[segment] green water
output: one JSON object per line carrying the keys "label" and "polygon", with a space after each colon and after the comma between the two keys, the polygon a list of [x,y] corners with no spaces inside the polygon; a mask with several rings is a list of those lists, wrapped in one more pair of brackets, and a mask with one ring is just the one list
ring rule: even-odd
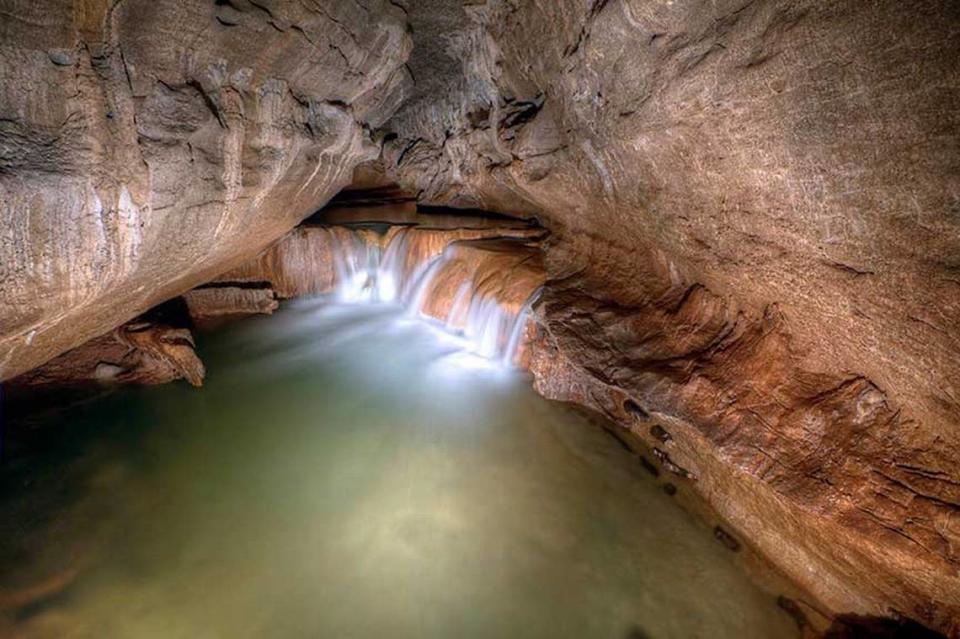
{"label": "green water", "polygon": [[[274,316],[245,320],[199,338],[209,375],[202,391],[180,383],[157,388],[121,390],[85,404],[8,417],[7,431],[28,442],[7,451],[0,496],[0,635],[29,637],[212,638],[653,638],[798,637],[793,621],[734,567],[728,551],[663,493],[631,454],[577,412],[535,395],[526,376],[484,366],[422,324],[398,319],[399,311],[372,307],[324,307],[313,301],[293,304]],[[16,599],[24,588],[40,588],[28,604]]]}

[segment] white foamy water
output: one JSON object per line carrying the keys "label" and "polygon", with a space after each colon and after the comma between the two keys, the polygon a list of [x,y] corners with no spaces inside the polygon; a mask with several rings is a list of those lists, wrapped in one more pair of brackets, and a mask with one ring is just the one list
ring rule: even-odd
{"label": "white foamy water", "polygon": [[[409,317],[425,317],[423,310],[436,277],[453,257],[450,246],[439,255],[422,259],[409,268],[410,229],[399,229],[383,248],[359,233],[339,234],[335,247],[336,289],[334,297],[339,302],[353,304],[398,304],[404,307]],[[429,318],[434,323],[438,322],[451,334],[461,337],[467,350],[504,366],[513,365],[537,292],[518,311],[510,311],[494,294],[477,292],[469,279],[461,283],[446,322]],[[466,324],[458,321],[465,312]]]}

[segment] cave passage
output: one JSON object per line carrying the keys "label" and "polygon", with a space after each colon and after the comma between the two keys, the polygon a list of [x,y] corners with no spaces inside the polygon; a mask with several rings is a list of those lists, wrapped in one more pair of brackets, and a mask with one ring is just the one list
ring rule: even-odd
{"label": "cave passage", "polygon": [[198,349],[210,372],[202,393],[181,384],[125,389],[76,405],[47,399],[7,417],[18,433],[3,469],[0,499],[0,630],[26,637],[493,637],[734,638],[799,636],[794,621],[736,567],[727,548],[660,489],[635,457],[578,411],[535,395],[526,373],[490,363],[464,350],[461,342],[391,305],[347,305],[310,298],[290,302],[274,316],[251,318],[199,336]]}

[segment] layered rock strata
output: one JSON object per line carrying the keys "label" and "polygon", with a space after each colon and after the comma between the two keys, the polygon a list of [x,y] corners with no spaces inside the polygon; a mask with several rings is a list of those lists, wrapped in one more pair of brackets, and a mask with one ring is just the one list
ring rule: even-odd
{"label": "layered rock strata", "polygon": [[417,42],[410,68],[430,68],[431,46],[458,63],[439,101],[412,98],[386,126],[395,137],[384,151],[386,168],[425,202],[533,214],[553,233],[546,249],[547,284],[538,310],[545,337],[534,367],[542,393],[600,407],[627,428],[645,430],[627,404],[672,422],[670,464],[683,469],[733,527],[808,591],[810,603],[825,612],[910,617],[954,635],[960,634],[960,430],[960,220],[955,213],[960,184],[960,76],[955,55],[960,17],[955,5],[935,0],[906,4],[803,1],[654,3],[557,0],[549,3],[492,2],[467,8],[450,2],[441,18],[412,8],[413,25],[455,25],[448,37]]}
{"label": "layered rock strata", "polygon": [[[947,1],[699,0],[661,3],[642,0],[460,3],[452,0],[335,2],[125,0],[121,2],[0,0],[0,380],[14,376],[256,256],[345,185],[355,164],[378,154],[368,129],[384,128],[381,163],[360,182],[385,188],[395,178],[424,204],[449,204],[537,217],[553,233],[544,253],[548,281],[537,309],[541,328],[530,360],[542,393],[595,406],[659,450],[658,463],[701,492],[738,538],[748,540],[807,591],[806,607],[824,612],[910,617],[960,637],[960,216],[960,71],[956,63],[960,10]],[[336,272],[317,252],[344,239],[329,232],[297,231],[304,235],[220,280],[223,290],[195,295],[195,308],[270,307],[269,297],[328,291]],[[423,236],[423,253],[438,250]]]}
{"label": "layered rock strata", "polygon": [[[239,285],[249,289],[268,285],[280,299],[333,293],[338,280],[337,258],[364,261],[369,247],[383,253],[399,234],[405,234],[402,261],[402,274],[405,279],[412,279],[417,268],[437,257],[455,241],[502,238],[539,239],[543,231],[522,222],[446,215],[421,215],[404,207],[375,207],[330,212],[328,225],[305,225],[299,226],[252,260],[223,274],[205,286],[188,294],[188,299],[196,294],[207,297],[220,288],[236,290]],[[238,308],[250,303],[238,300]]]}
{"label": "layered rock strata", "polygon": [[349,183],[354,165],[378,155],[368,133],[393,112],[410,84],[405,62],[411,46],[403,9],[388,0],[361,3],[264,1],[182,2],[171,0],[128,0],[121,2],[3,0],[0,4],[0,284],[0,379],[12,377],[252,258]]}
{"label": "layered rock strata", "polygon": [[189,329],[144,321],[134,321],[98,337],[51,360],[42,366],[13,379],[11,383],[14,387],[50,385],[60,386],[87,383],[156,385],[184,379],[194,386],[202,386],[206,368],[195,352],[194,339]]}
{"label": "layered rock strata", "polygon": [[184,296],[192,318],[198,321],[222,315],[273,312],[279,299],[316,295],[335,295],[345,301],[387,302],[407,305],[410,311],[442,323],[449,331],[469,337],[483,355],[527,365],[529,356],[526,346],[537,328],[529,316],[530,305],[545,281],[539,245],[543,230],[522,221],[436,214],[423,215],[403,205],[348,210],[326,210],[317,216],[333,223],[323,226],[305,225],[297,228],[257,258]]}
{"label": "layered rock strata", "polygon": [[448,330],[468,334],[477,339],[480,351],[489,356],[500,354],[510,359],[509,363],[525,368],[530,366],[530,344],[536,334],[537,325],[529,310],[543,286],[545,278],[539,247],[514,239],[458,241],[445,248],[443,259],[421,293],[422,299],[416,302],[420,313],[443,323]]}
{"label": "layered rock strata", "polygon": [[275,291],[270,286],[244,286],[214,285],[195,289],[184,294],[183,297],[192,318],[201,319],[230,315],[263,314],[272,314],[279,306]]}

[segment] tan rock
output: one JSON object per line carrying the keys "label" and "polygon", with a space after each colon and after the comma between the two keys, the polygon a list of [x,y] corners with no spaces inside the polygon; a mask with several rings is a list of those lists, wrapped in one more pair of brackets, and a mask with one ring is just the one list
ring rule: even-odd
{"label": "tan rock", "polygon": [[468,305],[464,303],[465,293],[478,298],[495,300],[504,311],[516,315],[543,284],[545,276],[540,259],[539,248],[514,240],[460,240],[449,244],[445,251],[445,260],[429,285],[421,311],[428,316],[448,322],[452,328],[463,328],[467,320]]}
{"label": "tan rock", "polygon": [[[884,0],[872,3],[703,1],[672,3],[551,1],[451,8],[441,19],[413,8],[414,34],[442,21],[461,25],[444,52],[455,57],[457,73],[443,81],[442,100],[416,94],[386,126],[396,135],[383,153],[387,170],[426,202],[536,215],[551,232],[545,258],[548,281],[538,313],[544,332],[544,351],[533,359],[539,387],[545,394],[606,408],[627,428],[637,419],[620,405],[628,399],[678,423],[668,458],[697,477],[696,485],[744,539],[753,539],[779,568],[810,590],[809,600],[826,612],[908,617],[960,637],[960,445],[956,436],[960,425],[960,219],[955,214],[960,182],[960,113],[957,104],[956,32],[960,17],[949,2]],[[410,64],[416,75],[435,68],[441,44],[417,42]]]}
{"label": "tan rock", "polygon": [[268,284],[280,298],[328,294],[334,291],[337,279],[335,256],[340,255],[350,259],[359,259],[356,254],[371,246],[384,250],[399,233],[406,233],[403,266],[405,278],[412,278],[417,267],[438,256],[455,241],[505,237],[534,239],[542,235],[542,231],[528,224],[509,221],[476,219],[453,216],[418,215],[405,207],[384,207],[331,211],[329,226],[304,225],[296,228],[254,259],[220,276],[211,284],[218,285],[242,284],[246,286]]}
{"label": "tan rock", "polygon": [[[955,3],[939,0],[852,2],[773,0],[462,2],[209,3],[137,0],[122,2],[4,0],[0,42],[0,380],[20,373],[234,267],[223,282],[269,282],[281,297],[330,291],[335,276],[330,247],[389,238],[309,228],[273,243],[350,181],[354,166],[377,155],[366,130],[382,126],[383,154],[360,171],[361,185],[387,187],[396,180],[426,204],[450,204],[536,217],[552,232],[544,257],[545,284],[530,361],[542,393],[594,406],[628,429],[645,432],[663,467],[701,491],[737,539],[746,540],[807,591],[806,604],[826,614],[902,615],[960,637],[960,217],[960,126]],[[450,231],[418,229],[408,269],[450,244]],[[135,347],[168,366],[190,368],[185,352],[145,336]],[[442,313],[456,280],[471,276],[463,263],[451,267],[434,312]],[[418,41],[407,70],[408,18]],[[648,433],[643,415],[654,418],[669,440]],[[109,361],[91,374],[118,375]]]}
{"label": "tan rock", "polygon": [[13,386],[61,385],[94,382],[106,383],[163,384],[179,379],[185,379],[194,386],[201,386],[205,373],[203,364],[195,353],[193,338],[189,330],[138,320],[96,338],[51,360],[44,365],[10,381]]}
{"label": "tan rock", "polygon": [[79,0],[4,0],[0,40],[0,380],[14,376],[252,258],[349,183],[355,165],[378,154],[364,127],[376,127],[392,112],[410,82],[403,66],[411,45],[402,9],[386,0],[358,3],[233,2],[229,3],[136,0],[114,3]]}
{"label": "tan rock", "polygon": [[272,314],[279,306],[275,293],[271,288],[245,288],[234,286],[212,286],[192,290],[183,295],[191,317],[196,320],[227,315],[262,314]]}

